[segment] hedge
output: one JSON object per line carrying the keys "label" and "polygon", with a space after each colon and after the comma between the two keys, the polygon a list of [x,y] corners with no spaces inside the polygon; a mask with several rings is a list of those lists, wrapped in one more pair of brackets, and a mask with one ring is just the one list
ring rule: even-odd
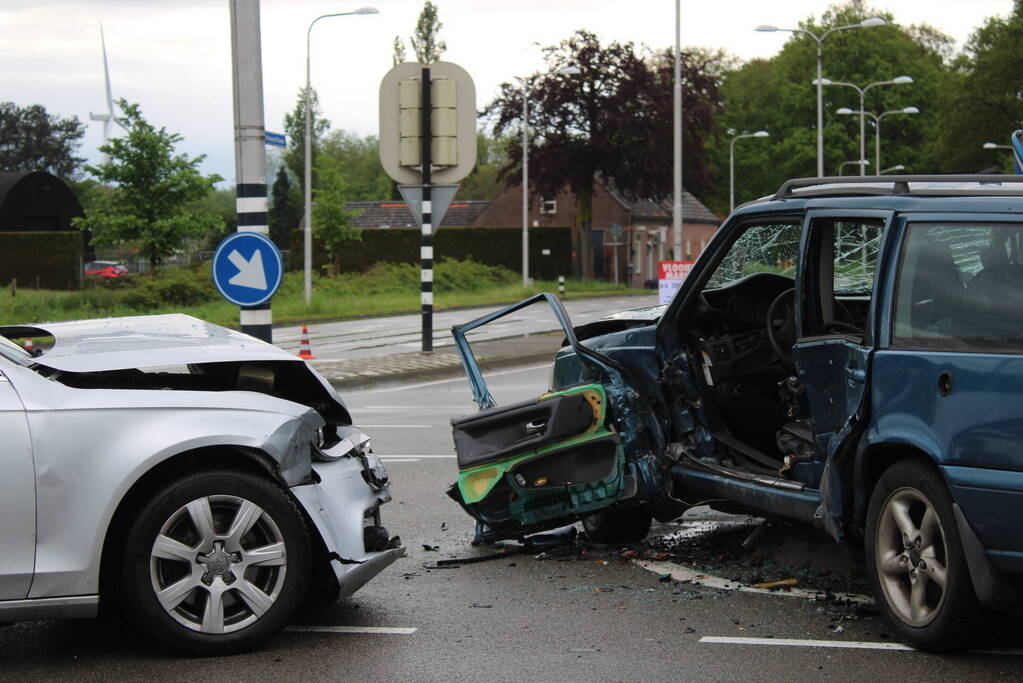
{"label": "hedge", "polygon": [[64,290],[79,289],[82,282],[83,244],[83,233],[77,231],[36,231],[16,232],[0,231],[0,285],[6,286],[15,278],[19,287]]}
{"label": "hedge", "polygon": [[[504,267],[516,272],[521,271],[521,227],[444,227],[434,235],[434,260],[446,259],[470,260],[487,265]],[[373,228],[361,230],[362,240],[348,243],[339,260],[339,269],[343,272],[364,272],[378,262],[403,263],[419,263],[420,230],[407,228]],[[564,227],[533,227],[529,229],[530,251],[530,278],[549,280],[571,273],[571,241],[569,228]],[[290,271],[303,268],[303,232],[299,229],[292,231],[287,267]],[[314,236],[313,252],[314,268],[321,269],[328,265],[326,249]],[[543,255],[544,248],[550,251],[549,255]]]}

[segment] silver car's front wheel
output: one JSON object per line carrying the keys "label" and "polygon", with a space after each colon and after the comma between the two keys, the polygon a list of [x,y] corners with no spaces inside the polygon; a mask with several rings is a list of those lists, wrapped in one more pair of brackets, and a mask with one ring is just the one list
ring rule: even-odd
{"label": "silver car's front wheel", "polygon": [[246,649],[282,628],[304,598],[309,576],[310,543],[302,516],[284,491],[267,481],[243,473],[213,472],[199,474],[171,483],[143,509],[129,536],[123,574],[129,608],[139,625],[153,636],[179,650],[200,654],[218,654]]}
{"label": "silver car's front wheel", "polygon": [[171,617],[187,628],[209,634],[231,633],[250,625],[264,615],[279,597],[287,572],[287,554],[283,536],[278,526],[266,512],[252,501],[237,496],[216,495],[197,498],[178,509],[163,525],[152,547],[150,573],[153,588],[162,607]]}
{"label": "silver car's front wheel", "polygon": [[982,613],[975,597],[962,545],[955,522],[951,495],[937,470],[922,461],[907,459],[892,464],[881,476],[872,494],[867,516],[866,539],[867,568],[880,609],[907,643],[922,650],[943,651],[965,649],[983,634],[979,617]]}

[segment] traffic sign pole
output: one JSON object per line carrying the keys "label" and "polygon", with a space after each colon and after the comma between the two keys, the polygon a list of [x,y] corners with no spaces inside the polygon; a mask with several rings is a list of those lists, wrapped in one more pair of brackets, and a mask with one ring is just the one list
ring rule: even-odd
{"label": "traffic sign pole", "polygon": [[[268,227],[264,117],[261,57],[259,0],[231,0],[230,7],[233,66],[236,185],[237,233],[256,233],[255,237],[261,237],[269,232]],[[258,248],[249,255],[243,253],[244,249],[228,251],[224,257],[231,256],[224,266],[225,272],[238,271],[228,280],[247,282],[240,288],[256,295],[251,298],[244,296],[233,302],[241,306],[240,321],[242,332],[267,342],[272,342],[272,315],[270,301],[273,291],[264,297],[256,285],[265,284],[266,273],[263,267],[263,251]],[[226,284],[227,290],[233,289],[234,285]],[[224,288],[220,292],[230,299]],[[241,301],[254,302],[247,306]],[[216,276],[217,267],[215,258],[214,271]],[[258,253],[259,264],[254,263]]]}
{"label": "traffic sign pole", "polygon": [[432,112],[430,67],[424,67],[421,72],[421,154],[423,191],[421,245],[421,295],[422,317],[422,352],[432,352],[433,276],[432,214],[431,172],[432,160]]}

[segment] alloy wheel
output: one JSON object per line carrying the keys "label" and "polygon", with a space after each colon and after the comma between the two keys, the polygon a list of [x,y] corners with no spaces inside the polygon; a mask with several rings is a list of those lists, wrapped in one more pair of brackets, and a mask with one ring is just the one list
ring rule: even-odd
{"label": "alloy wheel", "polygon": [[947,549],[945,533],[934,505],[921,491],[911,487],[902,487],[892,492],[884,502],[876,532],[876,566],[878,578],[886,600],[897,617],[912,627],[924,627],[938,615],[945,600],[947,581]]}
{"label": "alloy wheel", "polygon": [[266,511],[247,499],[231,495],[212,495],[195,499],[181,507],[166,520],[153,543],[150,556],[150,577],[157,600],[166,613],[179,623],[192,630],[209,634],[230,633],[247,627],[260,619],[274,604],[283,588],[287,567],[287,556],[284,537],[276,523]]}

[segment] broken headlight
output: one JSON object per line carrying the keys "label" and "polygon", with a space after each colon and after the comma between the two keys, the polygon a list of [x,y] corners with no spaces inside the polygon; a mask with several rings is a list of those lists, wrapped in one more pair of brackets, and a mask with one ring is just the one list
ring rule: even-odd
{"label": "broken headlight", "polygon": [[313,444],[312,453],[315,459],[323,461],[332,461],[348,456],[360,456],[370,450],[370,438],[358,428],[350,425],[334,426],[328,425],[317,432],[318,443]]}

